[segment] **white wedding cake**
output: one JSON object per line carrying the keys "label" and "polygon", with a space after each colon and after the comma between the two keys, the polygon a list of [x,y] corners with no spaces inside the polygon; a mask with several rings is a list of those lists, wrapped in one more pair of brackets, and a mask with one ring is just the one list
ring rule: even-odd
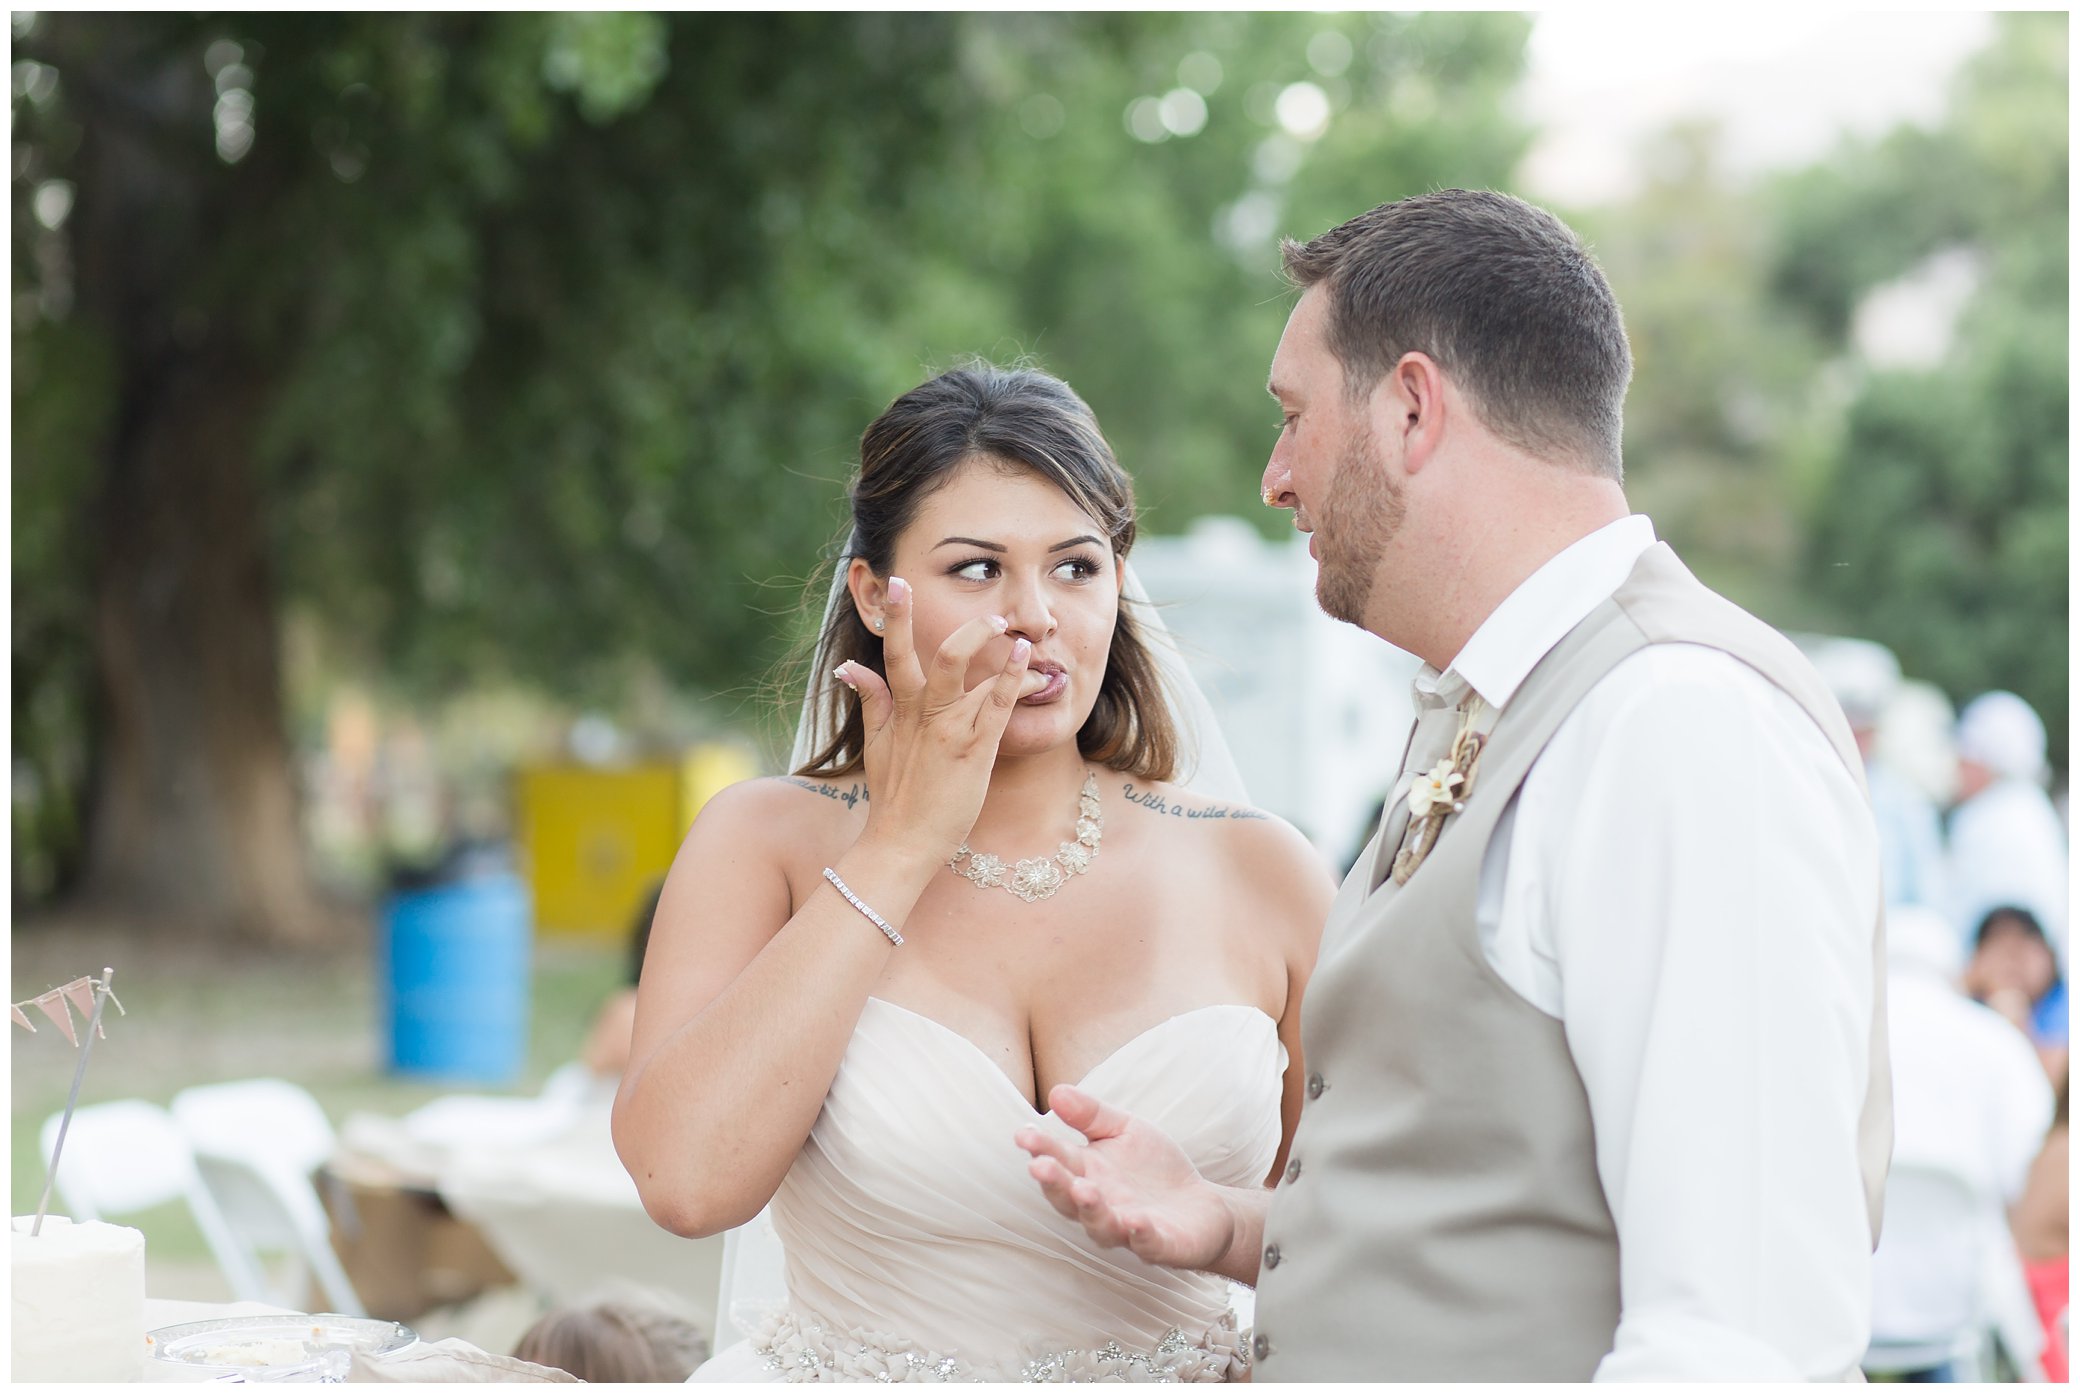
{"label": "white wedding cake", "polygon": [[15,1217],[11,1242],[11,1373],[14,1381],[136,1381],[144,1356],[145,1241],[140,1230],[96,1221],[76,1224],[63,1216],[46,1215],[38,1235],[30,1236],[33,1217]]}

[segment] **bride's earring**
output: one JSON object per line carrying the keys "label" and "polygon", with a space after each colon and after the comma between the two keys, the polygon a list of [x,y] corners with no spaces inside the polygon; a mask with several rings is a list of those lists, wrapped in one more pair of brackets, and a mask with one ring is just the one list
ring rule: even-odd
{"label": "bride's earring", "polygon": [[872,626],[876,633],[880,633],[884,631],[886,622],[884,617],[877,616],[872,622]]}

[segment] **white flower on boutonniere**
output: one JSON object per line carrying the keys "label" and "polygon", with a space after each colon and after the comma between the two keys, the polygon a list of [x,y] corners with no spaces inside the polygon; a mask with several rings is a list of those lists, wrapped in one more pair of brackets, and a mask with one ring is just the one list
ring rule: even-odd
{"label": "white flower on boutonniere", "polygon": [[1428,817],[1435,808],[1453,809],[1456,801],[1454,792],[1464,781],[1463,773],[1454,768],[1455,762],[1451,755],[1439,760],[1431,770],[1416,777],[1407,796],[1411,819],[1420,820]]}
{"label": "white flower on boutonniere", "polygon": [[1480,705],[1477,698],[1466,714],[1449,754],[1427,772],[1416,775],[1407,796],[1410,819],[1403,846],[1392,863],[1391,873],[1396,885],[1405,884],[1433,849],[1447,819],[1463,810],[1485,740],[1473,727]]}

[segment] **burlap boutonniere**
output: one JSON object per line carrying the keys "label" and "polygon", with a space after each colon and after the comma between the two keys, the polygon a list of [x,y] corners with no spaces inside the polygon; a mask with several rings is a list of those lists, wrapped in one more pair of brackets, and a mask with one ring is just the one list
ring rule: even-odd
{"label": "burlap boutonniere", "polygon": [[1392,880],[1398,885],[1405,885],[1433,849],[1447,818],[1463,810],[1472,787],[1485,738],[1472,728],[1478,703],[1467,714],[1448,754],[1429,771],[1417,775],[1407,797],[1411,821],[1391,869]]}

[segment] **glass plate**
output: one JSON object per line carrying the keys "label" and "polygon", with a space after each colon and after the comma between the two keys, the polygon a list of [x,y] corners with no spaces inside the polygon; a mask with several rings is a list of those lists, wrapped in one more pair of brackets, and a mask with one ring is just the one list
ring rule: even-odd
{"label": "glass plate", "polygon": [[353,1353],[380,1357],[416,1343],[416,1331],[396,1322],[326,1313],[309,1315],[255,1315],[170,1325],[147,1333],[152,1358],[219,1376],[231,1375],[256,1380],[342,1381]]}

